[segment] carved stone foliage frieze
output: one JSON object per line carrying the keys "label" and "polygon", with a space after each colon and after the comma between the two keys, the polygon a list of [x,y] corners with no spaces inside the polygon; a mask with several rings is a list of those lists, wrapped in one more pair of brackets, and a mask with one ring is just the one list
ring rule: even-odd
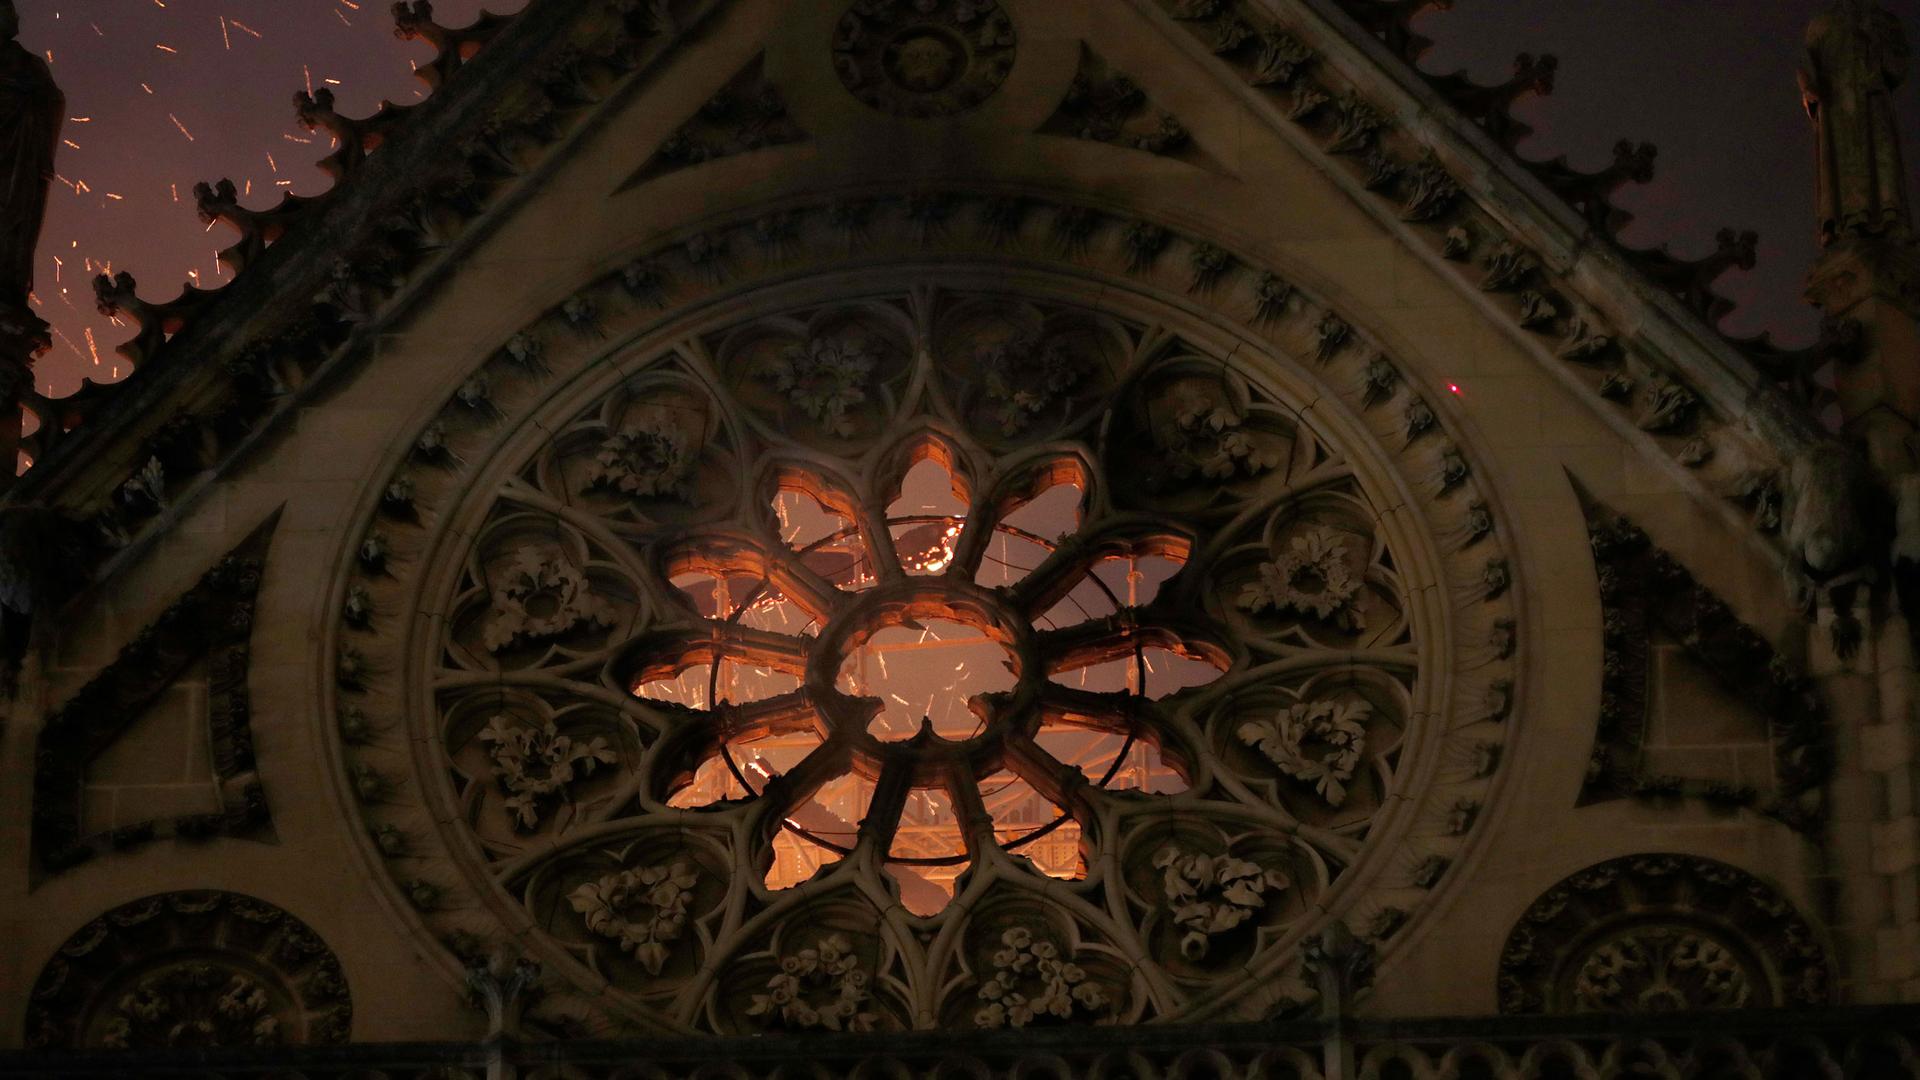
{"label": "carved stone foliage frieze", "polygon": [[[776,254],[753,244],[751,222],[641,256],[677,304],[819,254],[806,302],[744,294],[675,342],[612,344],[659,312],[618,274],[582,289],[602,332],[577,334],[560,305],[486,366],[492,412],[476,413],[451,387],[434,468],[410,454],[369,493],[364,531],[344,554],[343,615],[330,658],[346,800],[414,916],[456,954],[473,954],[525,924],[555,985],[529,1019],[557,1030],[806,1031],[989,1028],[1290,1014],[1316,998],[1303,945],[1335,917],[1387,948],[1466,849],[1494,785],[1514,701],[1513,573],[1465,453],[1408,379],[1365,380],[1384,361],[1359,327],[1327,347],[1320,304],[1213,244],[1084,209],[953,192],[792,211],[792,243]],[[847,244],[1000,249],[1045,287],[983,288],[918,258],[845,279]],[[1157,296],[1200,297],[1262,337],[1227,340],[1172,315]],[[1128,296],[1080,279],[1095,264],[1148,286]],[[1417,496],[1406,510],[1383,513],[1382,469]],[[938,202],[942,226],[915,239],[911,224]],[[515,359],[543,341],[537,368]]]}
{"label": "carved stone foliage frieze", "polygon": [[1824,945],[1789,900],[1746,872],[1714,860],[1674,854],[1643,854],[1610,860],[1570,875],[1536,900],[1512,931],[1502,952],[1499,980],[1500,1008],[1505,1013],[1595,1013],[1638,1014],[1818,1006],[1832,998],[1831,971]]}
{"label": "carved stone foliage frieze", "polygon": [[[273,838],[272,820],[254,757],[248,677],[254,609],[272,536],[280,515],[277,510],[122,650],[116,660],[49,715],[37,741],[31,838],[36,872],[59,872],[99,853],[147,842],[160,836]],[[89,763],[124,732],[139,724],[145,711],[198,661],[205,662],[208,682],[206,717],[220,811],[165,820],[120,823],[109,832],[86,835],[80,805]]]}
{"label": "carved stone foliage frieze", "polygon": [[68,939],[42,969],[32,989],[24,1041],[33,1048],[141,1050],[171,1048],[253,1047],[286,1044],[347,1042],[352,1022],[351,997],[341,965],[326,944],[299,919],[271,904],[232,892],[170,892],[122,905],[93,920]]}
{"label": "carved stone foliage frieze", "polygon": [[869,106],[894,115],[916,118],[948,117],[973,108],[997,91],[1014,64],[1018,41],[1014,23],[996,0],[855,0],[838,23],[833,38],[833,64],[847,90]]}
{"label": "carved stone foliage frieze", "polygon": [[744,153],[802,141],[808,136],[791,116],[782,93],[764,74],[764,56],[756,56],[664,141],[653,154],[618,190],[624,191],[673,172]]}
{"label": "carved stone foliage frieze", "polygon": [[[1697,797],[1725,806],[1749,806],[1803,832],[1817,828],[1825,818],[1824,789],[1833,765],[1823,703],[1811,682],[1672,555],[1656,546],[1639,526],[1596,500],[1575,482],[1586,517],[1604,617],[1601,713],[1580,798],[1581,805],[1624,797],[1656,798]],[[1656,773],[1646,766],[1644,749],[1650,722],[1653,646],[1657,638],[1673,641],[1730,696],[1746,706],[1772,746],[1777,790],[1765,799],[1755,788]]]}
{"label": "carved stone foliage frieze", "polygon": [[1141,85],[1129,74],[1115,69],[1101,56],[1083,43],[1079,66],[1068,92],[1051,118],[1042,127],[1041,132],[1082,138],[1125,148],[1197,162],[1208,160],[1194,142],[1187,127],[1171,113],[1159,108]]}

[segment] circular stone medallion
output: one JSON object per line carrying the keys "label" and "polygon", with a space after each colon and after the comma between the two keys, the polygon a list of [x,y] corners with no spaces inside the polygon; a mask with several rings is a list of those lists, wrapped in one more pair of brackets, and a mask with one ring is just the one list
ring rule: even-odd
{"label": "circular stone medallion", "polygon": [[36,1049],[145,1050],[226,1048],[347,1042],[353,1013],[350,993],[340,962],[321,938],[298,918],[264,901],[229,892],[169,892],[118,906],[78,929],[46,963],[36,981],[26,1019],[25,1046]]}
{"label": "circular stone medallion", "polygon": [[837,26],[834,43],[836,67],[846,87],[864,103],[890,114],[919,118],[954,115],[977,105],[1000,87],[1012,65],[1017,41],[1012,24],[996,0],[859,0]]}

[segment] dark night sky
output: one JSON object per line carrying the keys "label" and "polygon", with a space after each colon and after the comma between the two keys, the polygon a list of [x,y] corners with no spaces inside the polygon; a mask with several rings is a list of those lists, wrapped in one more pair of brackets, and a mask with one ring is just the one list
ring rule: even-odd
{"label": "dark night sky", "polygon": [[[128,335],[94,313],[89,279],[103,264],[135,272],[144,295],[164,300],[190,275],[218,283],[212,252],[229,241],[224,226],[209,233],[192,212],[191,185],[225,176],[253,190],[248,205],[269,205],[281,190],[312,194],[327,184],[312,164],[327,148],[292,123],[291,95],[305,84],[333,85],[345,114],[369,113],[381,98],[415,101],[422,90],[408,69],[427,49],[392,38],[388,0],[19,0],[25,46],[51,55],[71,115],[36,274],[42,313],[57,327],[56,348],[40,365],[42,387],[69,393],[85,375],[106,382],[127,371],[111,347]],[[1723,224],[1756,229],[1761,234],[1761,266],[1723,280],[1723,290],[1742,303],[1726,326],[1740,334],[1769,329],[1785,341],[1805,341],[1813,316],[1799,299],[1799,281],[1813,257],[1811,141],[1794,80],[1804,26],[1823,0],[1457,0],[1455,11],[1425,16],[1420,29],[1438,42],[1424,63],[1437,72],[1466,68],[1485,81],[1502,78],[1517,51],[1550,52],[1561,58],[1557,93],[1522,108],[1537,132],[1522,150],[1535,158],[1567,153],[1578,166],[1598,167],[1620,136],[1653,141],[1661,148],[1656,181],[1624,192],[1621,202],[1639,215],[1626,238],[1637,246],[1669,242],[1683,256],[1703,253]],[[1903,99],[1910,162],[1920,161],[1920,97],[1910,81]],[[465,23],[482,0],[436,0],[441,22]],[[1885,0],[1919,41],[1915,0]],[[523,0],[492,0],[493,10],[514,10]]]}

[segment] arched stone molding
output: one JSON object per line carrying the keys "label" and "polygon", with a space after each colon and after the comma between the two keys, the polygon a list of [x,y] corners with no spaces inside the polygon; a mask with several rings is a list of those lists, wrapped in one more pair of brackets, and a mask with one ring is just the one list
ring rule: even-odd
{"label": "arched stone molding", "polygon": [[352,1021],[351,995],[339,962],[325,942],[296,917],[271,904],[235,892],[170,892],[123,904],[93,919],[67,939],[39,972],[27,1011],[25,1044],[33,1048],[146,1050],[169,1048],[268,1046],[287,1043],[337,1043],[347,1041]]}
{"label": "arched stone molding", "polygon": [[[1185,878],[1189,904],[1205,905],[1153,947],[1159,957],[1203,955],[1212,948],[1204,931],[1196,944],[1188,931],[1218,915],[1222,923],[1255,925],[1256,905],[1214,897],[1202,878],[1225,863],[1196,863],[1189,856],[1231,856],[1234,882],[1217,891],[1247,899],[1297,876],[1243,855],[1231,834],[1191,838],[1204,849],[1159,856],[1178,844],[1126,845],[1096,811],[1061,793],[1090,857],[1084,883],[1052,884],[1009,862],[1006,879],[1026,873],[1031,887],[1007,893],[1057,915],[1009,914],[1001,935],[1027,930],[1027,944],[1004,941],[969,961],[960,959],[962,915],[947,913],[922,919],[874,900],[875,875],[840,924],[864,930],[869,939],[783,941],[771,913],[752,920],[750,906],[791,910],[792,899],[739,879],[742,866],[766,868],[739,851],[739,820],[707,839],[691,840],[693,824],[752,816],[734,809],[702,817],[663,804],[667,791],[645,792],[647,776],[633,776],[625,759],[645,742],[643,761],[651,769],[665,740],[640,730],[597,721],[578,731],[567,731],[559,714],[521,717],[472,747],[467,792],[499,792],[480,801],[500,807],[517,797],[513,813],[537,838],[529,845],[510,826],[487,841],[456,824],[479,805],[455,801],[442,754],[470,743],[422,726],[435,704],[422,696],[422,656],[443,653],[420,638],[460,622],[447,593],[459,551],[492,526],[485,515],[494,490],[591,413],[602,417],[589,471],[566,482],[615,494],[684,503],[687,491],[708,491],[705,476],[684,463],[683,447],[610,394],[641,404],[696,391],[713,399],[769,390],[726,381],[727,329],[762,320],[791,329],[801,362],[810,363],[808,320],[860,317],[877,321],[869,336],[892,337],[903,368],[897,402],[939,400],[946,393],[921,393],[929,380],[953,378],[955,365],[935,369],[941,318],[981,296],[1003,306],[1011,299],[1070,324],[1110,326],[1119,355],[1099,393],[1081,394],[1077,380],[1053,387],[1063,409],[1082,396],[1079,432],[1109,429],[1123,410],[1096,424],[1109,398],[1139,391],[1142,379],[1168,373],[1245,387],[1190,421],[1214,444],[1258,414],[1317,445],[1331,459],[1351,459],[1363,497],[1353,526],[1386,539],[1367,548],[1406,583],[1384,587],[1409,609],[1415,651],[1422,657],[1409,700],[1397,708],[1420,744],[1405,748],[1391,775],[1393,806],[1339,857],[1344,872],[1327,873],[1318,903],[1391,951],[1459,862],[1471,856],[1476,823],[1496,793],[1499,766],[1513,737],[1511,710],[1519,698],[1521,642],[1517,569],[1506,553],[1498,508],[1474,476],[1474,456],[1418,384],[1371,344],[1365,329],[1224,245],[1111,212],[1016,195],[928,191],[807,206],[783,206],[687,237],[637,258],[586,286],[511,339],[452,386],[446,405],[415,425],[379,482],[367,491],[331,602],[325,670],[332,674],[325,705],[339,729],[337,768],[348,811],[366,829],[368,860],[393,882],[393,906],[419,936],[438,938],[463,953],[513,936],[568,976],[580,992],[553,995],[548,1020],[568,1019],[588,1030],[617,1026],[752,1030],[770,1012],[753,1001],[771,990],[847,1001],[835,980],[850,956],[874,980],[885,958],[924,947],[917,935],[935,934],[934,949],[955,957],[968,1008],[954,1013],[950,997],[928,990],[930,959],[904,963],[914,974],[890,1011],[861,996],[848,1018],[898,1026],[982,1022],[976,993],[995,978],[977,966],[992,966],[999,952],[1041,943],[1052,950],[1100,933],[1137,935],[1156,918],[1167,928]],[[574,930],[576,948],[567,949],[484,868],[511,862],[516,882],[534,879],[546,854],[557,858],[562,841],[537,837],[552,809],[569,801],[572,781],[507,776],[513,766],[483,746],[506,747],[517,761],[552,752],[578,765],[575,781],[612,786],[603,805],[653,807],[654,824],[611,821],[583,826],[574,835],[604,837],[605,874],[569,885],[569,898],[588,885],[623,897],[604,906],[601,929]],[[1257,715],[1234,725],[1236,738],[1184,757],[1172,741],[1160,745],[1190,786],[1205,791],[1227,772],[1263,773],[1265,790],[1329,802],[1364,770],[1340,757],[1344,728],[1335,712],[1307,699],[1262,699]],[[1253,975],[1210,985],[1203,977],[1183,987],[1168,970],[1147,971],[1083,996],[1128,1010],[1121,1019],[1261,1015],[1303,1005],[1312,993],[1287,974],[1298,967],[1298,947],[1327,917],[1300,917],[1262,937]],[[1016,392],[1002,395],[997,418],[954,414],[912,434],[859,446],[797,447],[809,493],[834,503],[823,475],[847,471],[873,480],[876,469],[931,456],[962,463],[953,470],[975,495],[1001,473],[968,465],[1005,455],[991,447],[1057,405],[1044,401],[1035,409]],[[1223,686],[1249,670],[1244,645],[1250,617],[1307,618],[1312,602],[1263,591],[1256,581],[1261,562],[1278,568],[1295,555],[1309,563],[1340,544],[1270,533],[1268,555],[1246,567],[1232,589],[1209,600],[1218,627],[1211,647],[1227,668]],[[533,636],[626,633],[636,615],[584,600],[595,591],[601,553],[580,549],[554,568],[527,565],[528,595],[543,590],[559,605],[540,614]],[[647,1000],[654,966],[670,971],[681,942],[697,940],[708,953],[733,954],[753,941],[766,962],[803,986],[763,988],[719,995],[740,1005],[730,1012],[705,996],[714,965]],[[812,425],[811,439],[846,442],[840,407],[831,392],[786,403],[799,409],[782,418],[708,427],[701,439],[725,454],[751,459]],[[1269,470],[1272,448],[1220,455],[1174,478],[1189,492],[1203,491],[1209,469],[1242,484]],[[612,987],[582,956],[616,942],[632,956]],[[966,918],[988,924],[1002,894],[983,887],[979,895],[964,892]],[[492,641],[508,650],[529,640],[525,617],[501,621]],[[608,715],[634,711],[631,695],[602,689],[586,703]],[[1254,837],[1283,835],[1286,830],[1257,815],[1241,817]],[[1163,443],[1131,467],[1131,477],[1179,452]],[[628,912],[631,893],[661,888],[662,903]],[[1257,697],[1249,683],[1242,693],[1180,699],[1213,705]],[[1089,489],[1114,482],[1108,461],[1091,462]],[[824,878],[789,891],[830,907],[833,898],[806,896],[829,886]],[[482,602],[481,624],[512,607]],[[1208,652],[1193,641],[1173,635],[1176,651]],[[1304,757],[1297,734],[1323,747],[1313,758]],[[874,375],[877,361],[852,365],[860,381]],[[859,398],[841,395],[854,412],[873,399],[864,389]],[[1337,629],[1336,609],[1309,616]],[[983,846],[974,864],[1005,862]],[[830,392],[836,380],[811,367],[803,381],[825,378]],[[1355,700],[1360,712],[1379,712],[1382,702]],[[1258,728],[1258,720],[1274,729],[1240,739],[1237,731]],[[1052,992],[1036,985],[1018,991],[1051,999]],[[1130,890],[1148,902],[1131,906],[1119,898]],[[929,259],[929,246],[952,249],[947,258]],[[819,1016],[816,1003],[786,1020]],[[1014,364],[1007,373],[1025,380],[1030,369]],[[1147,868],[1136,882],[1121,866]],[[1219,758],[1230,749],[1239,763],[1228,767]],[[1258,871],[1238,875],[1239,862],[1252,863]],[[654,851],[670,835],[680,847]],[[720,921],[703,927],[699,917],[710,912]],[[1187,512],[1173,494],[1174,518]],[[490,650],[482,629],[478,656]],[[1079,963],[1083,979],[1098,969]],[[877,924],[886,942],[871,940]],[[503,844],[523,849],[505,857]],[[1012,970],[1029,969],[1015,956]],[[1359,742],[1381,742],[1372,732]]]}
{"label": "arched stone molding", "polygon": [[1833,977],[1824,943],[1793,905],[1770,886],[1734,866],[1706,858],[1654,853],[1619,857],[1571,874],[1536,899],[1512,930],[1502,955],[1499,979],[1500,1009],[1506,1013],[1561,1013],[1592,1012],[1637,1014],[1825,1005],[1831,1000]]}

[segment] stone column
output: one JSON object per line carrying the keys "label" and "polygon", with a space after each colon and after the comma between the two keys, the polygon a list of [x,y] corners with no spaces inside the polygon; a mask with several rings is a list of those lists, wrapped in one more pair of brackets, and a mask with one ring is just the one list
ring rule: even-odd
{"label": "stone column", "polygon": [[1809,276],[1806,297],[1832,319],[1856,321],[1865,334],[1866,355],[1835,373],[1848,436],[1864,446],[1872,463],[1889,479],[1915,472],[1917,445],[1913,437],[1920,422],[1920,337],[1916,337],[1916,318],[1920,318],[1920,251],[1915,245],[1893,97],[1904,81],[1910,53],[1899,21],[1872,0],[1839,0],[1810,24],[1807,37],[1807,62],[1800,75],[1803,100],[1815,129],[1819,170],[1817,220],[1823,252]]}
{"label": "stone column", "polygon": [[[1920,814],[1915,811],[1916,735],[1913,615],[1920,610],[1920,250],[1915,243],[1893,97],[1904,81],[1910,52],[1900,23],[1874,0],[1838,0],[1810,24],[1801,87],[1818,148],[1817,221],[1823,251],[1809,275],[1806,297],[1830,319],[1857,325],[1864,348],[1835,372],[1845,440],[1863,455],[1896,509],[1890,556],[1883,564],[1894,580],[1824,595],[1818,616],[1827,630],[1837,621],[1859,619],[1858,634],[1818,635],[1811,660],[1830,705],[1835,764],[1826,870],[1835,889],[1836,933],[1847,956],[1848,996],[1860,1001],[1920,1000]],[[1828,641],[1857,640],[1851,656],[1828,647]]]}

